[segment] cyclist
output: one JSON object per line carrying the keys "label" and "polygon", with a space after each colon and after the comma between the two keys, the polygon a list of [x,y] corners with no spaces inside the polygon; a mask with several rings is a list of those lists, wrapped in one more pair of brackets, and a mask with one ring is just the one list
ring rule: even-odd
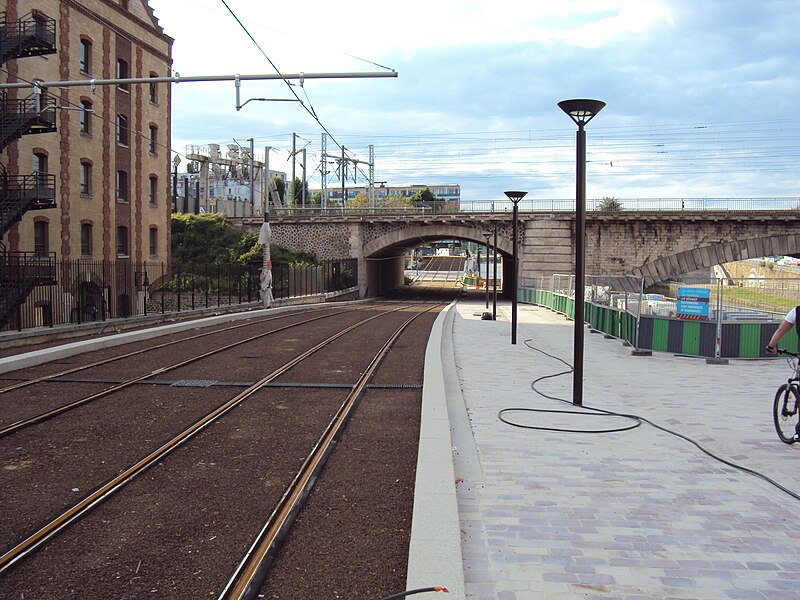
{"label": "cyclist", "polygon": [[[798,334],[800,334],[800,324],[797,323],[797,318],[799,306],[789,311],[782,322],[772,336],[766,348],[767,353],[772,354],[777,354],[777,344],[784,335],[798,324]],[[800,422],[798,422],[794,436],[794,442],[800,442]]]}
{"label": "cyclist", "polygon": [[799,307],[795,307],[790,310],[771,338],[766,348],[767,353],[772,354],[777,354],[777,345],[781,338],[790,330],[794,327],[797,322],[797,312]]}

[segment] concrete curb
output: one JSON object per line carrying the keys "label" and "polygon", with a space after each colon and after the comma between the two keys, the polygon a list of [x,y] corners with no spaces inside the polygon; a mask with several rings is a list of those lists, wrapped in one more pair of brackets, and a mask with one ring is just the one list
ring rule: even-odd
{"label": "concrete curb", "polygon": [[434,323],[426,349],[424,375],[420,437],[407,579],[407,590],[435,586],[448,587],[450,600],[464,600],[465,591],[458,508],[456,494],[452,446],[442,357],[444,322],[452,322],[455,302],[441,312]]}

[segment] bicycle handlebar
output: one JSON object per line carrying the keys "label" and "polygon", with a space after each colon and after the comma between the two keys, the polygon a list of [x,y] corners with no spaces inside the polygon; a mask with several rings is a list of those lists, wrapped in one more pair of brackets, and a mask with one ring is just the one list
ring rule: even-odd
{"label": "bicycle handlebar", "polygon": [[781,348],[776,348],[776,353],[778,354],[782,354],[791,356],[796,358],[800,358],[800,353],[796,352],[792,352]]}

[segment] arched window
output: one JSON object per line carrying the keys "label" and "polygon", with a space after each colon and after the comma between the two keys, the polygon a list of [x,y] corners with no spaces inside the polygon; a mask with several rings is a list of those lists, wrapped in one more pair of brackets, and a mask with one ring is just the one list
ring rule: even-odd
{"label": "arched window", "polygon": [[122,114],[117,114],[116,119],[116,139],[117,143],[124,146],[128,146],[128,140],[129,136],[128,129],[128,120],[126,116]]}
{"label": "arched window", "polygon": [[92,42],[89,38],[81,37],[79,55],[79,65],[81,73],[92,74]]}
{"label": "arched window", "polygon": [[82,196],[91,196],[92,192],[92,187],[93,165],[91,159],[83,158],[80,163],[80,192]]}
{"label": "arched window", "polygon": [[156,155],[158,148],[158,126],[151,123],[149,127],[149,135],[150,133],[149,142],[149,150],[150,154]]}
{"label": "arched window", "polygon": [[38,256],[46,255],[49,251],[49,222],[45,219],[37,219],[34,223],[34,253]]}
{"label": "arched window", "polygon": [[158,204],[158,177],[154,174],[149,174],[149,203],[154,206]]}
{"label": "arched window", "polygon": [[151,257],[158,257],[158,228],[152,225],[149,230],[149,252]]}
{"label": "arched window", "polygon": [[129,245],[128,228],[124,226],[117,226],[117,257],[129,257]]}
{"label": "arched window", "polygon": [[[129,77],[128,64],[124,59],[119,58],[117,61],[116,75],[117,79],[126,79]],[[118,83],[117,85],[118,89],[126,91],[128,90],[128,83]]]}
{"label": "arched window", "polygon": [[127,202],[129,197],[128,190],[128,173],[123,170],[118,170],[116,174],[116,190],[117,200],[123,202]]}
{"label": "arched window", "polygon": [[87,99],[81,99],[80,122],[80,133],[87,135],[91,135],[91,118],[93,110],[91,100]]}
{"label": "arched window", "polygon": [[[157,105],[158,103],[158,84],[152,81],[149,85],[149,99],[150,103]],[[159,77],[155,72],[150,72],[149,76],[152,78]]]}
{"label": "arched window", "polygon": [[88,257],[92,256],[93,248],[93,224],[89,221],[81,223],[81,256]]}

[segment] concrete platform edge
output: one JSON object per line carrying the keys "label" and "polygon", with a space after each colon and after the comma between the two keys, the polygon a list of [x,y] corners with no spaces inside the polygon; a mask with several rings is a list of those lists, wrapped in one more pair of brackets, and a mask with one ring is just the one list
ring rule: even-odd
{"label": "concrete platform edge", "polygon": [[461,600],[465,598],[465,589],[458,508],[456,494],[452,444],[447,406],[442,351],[446,321],[451,322],[454,317],[454,302],[441,312],[434,323],[426,349],[425,359],[419,453],[418,457],[407,578],[407,590],[435,586],[448,587],[450,600]]}

